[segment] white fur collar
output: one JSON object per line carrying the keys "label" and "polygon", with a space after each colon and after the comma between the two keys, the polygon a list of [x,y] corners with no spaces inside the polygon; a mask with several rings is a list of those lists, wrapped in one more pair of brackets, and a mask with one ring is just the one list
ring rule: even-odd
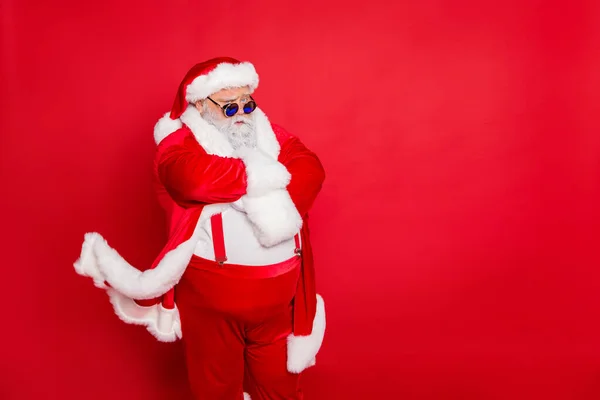
{"label": "white fur collar", "polygon": [[[210,154],[226,157],[234,157],[234,150],[224,134],[211,124],[202,118],[199,112],[193,105],[189,105],[185,112],[182,115],[180,119],[172,120],[167,112],[157,123],[154,129],[154,137],[157,144],[170,134],[181,128],[184,124],[191,130],[199,144],[203,147],[206,152]],[[254,111],[256,127],[258,148],[277,160],[280,150],[280,146],[275,136],[269,120],[262,110],[258,108]]]}

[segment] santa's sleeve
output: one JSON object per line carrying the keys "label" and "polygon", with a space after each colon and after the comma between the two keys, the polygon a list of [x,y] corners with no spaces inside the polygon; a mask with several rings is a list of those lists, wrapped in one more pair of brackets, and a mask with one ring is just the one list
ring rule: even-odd
{"label": "santa's sleeve", "polygon": [[184,140],[183,142],[165,146],[158,151],[156,160],[158,177],[165,189],[176,203],[183,207],[188,207],[193,205],[235,201],[246,193],[246,176],[244,164],[239,159],[220,157],[207,154],[200,146],[196,145],[190,140]]}
{"label": "santa's sleeve", "polygon": [[290,179],[289,174],[277,161],[258,151],[251,151],[242,158],[225,157],[208,154],[190,135],[182,138],[175,136],[172,140],[168,138],[160,145],[157,154],[157,171],[159,179],[172,199],[182,207],[188,207],[199,204],[227,203],[236,201],[246,194],[261,193],[286,187]]}
{"label": "santa's sleeve", "polygon": [[286,167],[291,176],[291,181],[287,187],[287,191],[301,216],[304,218],[312,206],[323,185],[325,178],[325,172],[321,162],[314,152],[310,151],[298,138],[291,136],[282,145],[279,157],[279,161]]}

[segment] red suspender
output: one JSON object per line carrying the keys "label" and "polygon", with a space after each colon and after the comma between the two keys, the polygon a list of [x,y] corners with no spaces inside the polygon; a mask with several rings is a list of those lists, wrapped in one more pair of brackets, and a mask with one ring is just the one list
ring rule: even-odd
{"label": "red suspender", "polygon": [[297,233],[294,237],[295,241],[295,254],[299,256],[301,255],[301,252],[300,239],[298,234]]}
{"label": "red suspender", "polygon": [[[221,265],[223,265],[227,260],[224,237],[222,216],[219,212],[211,217],[211,226],[213,245],[215,257],[215,261]],[[295,254],[299,256],[301,255],[301,248],[300,239],[298,234],[294,235],[295,245]]]}
{"label": "red suspender", "polygon": [[211,217],[211,225],[213,244],[215,256],[215,261],[221,265],[223,265],[227,260],[225,246],[223,230],[223,225],[222,216],[219,212]]}

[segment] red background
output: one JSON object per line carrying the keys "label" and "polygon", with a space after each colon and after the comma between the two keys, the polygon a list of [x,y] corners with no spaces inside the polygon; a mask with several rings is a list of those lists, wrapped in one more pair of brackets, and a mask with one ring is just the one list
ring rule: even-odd
{"label": "red background", "polygon": [[184,399],[187,391],[179,344],[160,344],[141,328],[123,324],[112,312],[105,294],[72,270],[85,231],[100,231],[133,265],[148,266],[164,242],[163,218],[151,191],[152,129],[157,119],[170,108],[180,79],[193,63],[225,54],[254,62],[263,80],[255,97],[272,120],[286,127],[320,155],[329,177],[311,216],[320,290],[327,303],[328,333],[317,365],[305,377],[306,399],[600,399],[600,251],[598,242],[600,187],[600,6],[598,1],[436,1],[364,2],[355,7],[340,1],[307,1],[293,7],[286,2],[80,1],[2,0],[2,91],[1,142],[4,312],[0,364],[0,399]]}

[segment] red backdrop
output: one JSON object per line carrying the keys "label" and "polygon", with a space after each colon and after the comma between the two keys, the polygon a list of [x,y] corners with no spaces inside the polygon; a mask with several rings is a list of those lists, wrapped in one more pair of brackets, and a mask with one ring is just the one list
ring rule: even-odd
{"label": "red backdrop", "polygon": [[112,312],[105,294],[72,270],[85,231],[98,230],[134,265],[149,265],[164,241],[163,218],[150,188],[154,122],[171,106],[180,79],[192,64],[214,56],[227,55],[253,61],[263,78],[255,98],[270,117],[303,139],[322,159],[329,177],[311,216],[320,290],[327,303],[328,333],[317,365],[305,377],[307,399],[596,399],[600,397],[600,251],[598,242],[600,187],[600,7],[598,1],[436,1],[364,2],[354,7],[340,1],[308,1],[293,7],[285,2],[224,2],[80,1],[2,0],[2,93],[1,139],[4,314],[0,363],[0,399],[185,399],[187,394],[180,344],[160,344],[141,328],[125,325]]}

